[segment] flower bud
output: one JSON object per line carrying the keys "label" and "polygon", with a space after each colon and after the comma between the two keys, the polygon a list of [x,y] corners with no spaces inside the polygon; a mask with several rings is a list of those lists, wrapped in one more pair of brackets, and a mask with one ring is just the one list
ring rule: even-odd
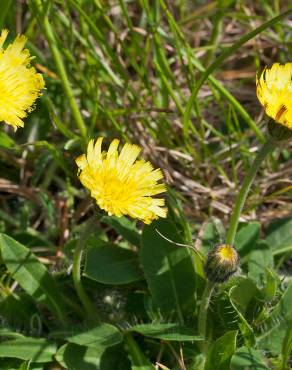
{"label": "flower bud", "polygon": [[216,247],[209,252],[204,268],[205,273],[209,281],[217,283],[221,283],[227,281],[231,275],[233,275],[236,271],[238,266],[239,258],[238,254],[234,247],[229,245],[224,244]]}

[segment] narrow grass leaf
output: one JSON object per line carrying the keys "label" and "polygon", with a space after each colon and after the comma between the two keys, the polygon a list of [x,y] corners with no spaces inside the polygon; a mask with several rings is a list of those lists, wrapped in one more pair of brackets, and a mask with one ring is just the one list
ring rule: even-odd
{"label": "narrow grass leaf", "polygon": [[287,16],[292,13],[292,9],[290,8],[285,12],[262,24],[262,25],[248,33],[243,36],[231,46],[225,50],[223,52],[206,70],[202,75],[193,90],[187,104],[183,119],[184,133],[187,139],[189,135],[189,124],[191,111],[195,101],[198,93],[201,87],[208,77],[213,72],[230,56],[236,52],[242,45],[266,29],[272,26]]}

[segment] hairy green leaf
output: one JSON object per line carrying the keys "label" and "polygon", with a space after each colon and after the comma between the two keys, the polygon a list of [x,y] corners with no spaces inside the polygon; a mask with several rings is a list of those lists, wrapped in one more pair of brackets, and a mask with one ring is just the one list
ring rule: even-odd
{"label": "hairy green leaf", "polygon": [[230,370],[230,360],[236,349],[236,345],[237,331],[229,331],[212,343],[208,350],[205,363],[204,370],[214,370],[214,366],[216,363],[216,370]]}
{"label": "hairy green leaf", "polygon": [[248,369],[259,370],[266,370],[270,369],[265,365],[263,353],[254,349],[245,347],[242,347],[236,351],[231,360],[231,364],[230,369],[233,370],[244,370]]}

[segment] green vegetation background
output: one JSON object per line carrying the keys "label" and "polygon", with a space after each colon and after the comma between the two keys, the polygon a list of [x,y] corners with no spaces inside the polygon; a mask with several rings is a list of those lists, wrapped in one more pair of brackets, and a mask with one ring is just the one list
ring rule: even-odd
{"label": "green vegetation background", "polygon": [[[289,1],[165,1],[161,0],[113,1],[85,0],[51,1],[31,0],[27,2],[7,0],[1,3],[0,28],[9,28],[11,41],[18,32],[28,36],[27,46],[35,57],[32,63],[46,78],[46,90],[25,122],[25,127],[14,132],[3,124],[0,133],[0,212],[1,244],[0,314],[1,318],[0,369],[61,369],[77,370],[182,369],[220,369],[289,369],[292,335],[291,238],[291,144],[282,145],[272,154],[262,167],[250,194],[236,242],[241,258],[241,271],[229,282],[215,289],[208,318],[208,346],[198,335],[198,312],[205,280],[200,261],[191,249],[175,246],[157,234],[156,228],[174,242],[197,246],[203,254],[224,240],[224,230],[243,177],[264,138],[266,119],[255,95],[255,73],[267,64],[291,61],[291,15],[268,22],[289,9]],[[104,135],[108,141],[115,137],[141,145],[143,156],[162,169],[170,189],[168,196],[169,219],[144,228],[128,220],[103,217],[87,240],[88,250],[84,260],[84,283],[103,324],[99,324],[85,312],[74,290],[71,271],[73,252],[89,218],[97,212],[77,178],[74,158],[83,152],[88,138]]]}

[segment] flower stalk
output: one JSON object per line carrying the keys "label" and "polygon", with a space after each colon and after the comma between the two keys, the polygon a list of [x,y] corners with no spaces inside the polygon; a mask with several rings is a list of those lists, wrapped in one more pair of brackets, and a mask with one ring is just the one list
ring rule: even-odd
{"label": "flower stalk", "polygon": [[85,249],[86,243],[95,225],[94,219],[89,220],[83,232],[80,237],[76,247],[74,251],[73,262],[73,280],[76,291],[79,298],[85,310],[87,315],[91,319],[89,320],[100,322],[99,318],[98,313],[96,308],[91,301],[86,292],[82,284],[81,277],[82,265],[82,261]]}
{"label": "flower stalk", "polygon": [[276,140],[270,136],[267,141],[263,145],[258,153],[251,166],[243,182],[236,200],[234,208],[231,217],[226,237],[226,244],[230,245],[234,245],[235,236],[238,227],[239,219],[247,197],[248,193],[253,182],[257,172],[261,164],[268,154],[275,148],[276,144]]}
{"label": "flower stalk", "polygon": [[206,338],[207,330],[207,320],[208,310],[211,298],[214,288],[214,283],[210,281],[207,281],[201,300],[199,311],[198,324],[198,331],[199,335],[203,338],[204,341],[202,347],[203,352],[206,352],[207,346],[207,336]]}

